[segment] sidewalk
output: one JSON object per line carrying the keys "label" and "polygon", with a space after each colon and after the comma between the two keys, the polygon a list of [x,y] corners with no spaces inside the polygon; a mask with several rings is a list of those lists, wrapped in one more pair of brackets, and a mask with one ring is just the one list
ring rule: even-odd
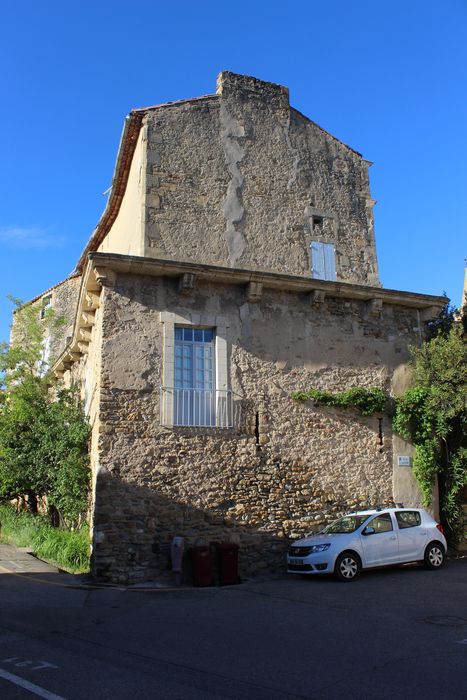
{"label": "sidewalk", "polygon": [[59,569],[45,562],[38,559],[32,555],[30,548],[20,548],[10,545],[0,543],[0,573],[13,573],[17,574],[22,573],[28,574],[45,573],[58,573]]}
{"label": "sidewalk", "polygon": [[[148,581],[137,584],[125,584],[99,583],[94,581],[87,575],[66,573],[56,567],[33,556],[29,547],[19,548],[15,546],[0,543],[0,574],[27,575],[29,579],[41,583],[71,588],[87,590],[102,589],[116,589],[124,591],[146,593],[155,592],[159,593],[186,594],[210,595],[223,589],[230,588],[237,588],[238,584],[230,586],[222,586],[195,587],[191,585],[184,585],[178,586],[169,581],[164,582],[158,581]],[[285,573],[274,576],[267,576],[243,580],[240,585],[265,582],[270,582],[276,579],[286,578]],[[51,579],[49,575],[41,579],[40,575],[59,574],[59,579]],[[34,578],[34,575],[39,575],[39,578]]]}

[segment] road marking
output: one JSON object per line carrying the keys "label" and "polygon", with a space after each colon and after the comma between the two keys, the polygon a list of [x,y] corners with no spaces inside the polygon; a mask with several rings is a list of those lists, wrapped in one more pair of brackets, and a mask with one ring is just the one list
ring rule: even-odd
{"label": "road marking", "polygon": [[458,643],[467,645],[467,639],[462,639],[464,640],[459,640]]}
{"label": "road marking", "polygon": [[45,689],[22,678],[6,671],[0,668],[0,677],[18,686],[23,688],[45,700],[66,700],[66,699]]}
{"label": "road marking", "polygon": [[42,670],[46,668],[58,669],[59,667],[49,662],[40,660],[39,661],[35,661],[21,657],[10,657],[1,660],[1,663],[10,663],[17,667],[28,667],[32,670]]}

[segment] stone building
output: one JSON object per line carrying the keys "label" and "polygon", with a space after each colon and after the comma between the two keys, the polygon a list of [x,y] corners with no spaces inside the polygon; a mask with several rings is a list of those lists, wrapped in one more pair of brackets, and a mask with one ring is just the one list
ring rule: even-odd
{"label": "stone building", "polygon": [[387,414],[365,418],[355,410],[340,410],[292,400],[292,392],[313,387],[336,392],[354,386],[379,387],[395,394],[405,388],[408,346],[423,341],[426,321],[436,316],[445,298],[382,289],[378,274],[367,160],[289,105],[287,88],[225,71],[219,75],[216,94],[132,111],[126,119],[107,207],[79,260],[75,275],[44,295],[53,306],[66,312],[70,322],[67,334],[53,345],[58,358],[53,369],[66,383],[79,382],[92,427],[93,505],[93,574],[100,579],[127,583],[163,575],[169,568],[168,549],[174,535],[184,536],[187,545],[231,540],[240,544],[240,575],[251,575],[282,567],[287,538],[302,535],[348,508],[397,500],[416,505],[419,495],[403,456],[410,456],[410,448],[392,435]]}

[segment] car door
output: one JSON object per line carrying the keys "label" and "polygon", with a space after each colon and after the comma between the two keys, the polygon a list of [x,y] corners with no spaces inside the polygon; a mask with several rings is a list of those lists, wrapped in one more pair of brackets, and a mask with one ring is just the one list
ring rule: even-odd
{"label": "car door", "polygon": [[423,525],[420,512],[416,510],[403,510],[395,512],[399,545],[400,561],[412,561],[422,559],[427,542],[427,528]]}
{"label": "car door", "polygon": [[364,557],[365,566],[380,566],[397,562],[399,557],[398,544],[398,539],[390,513],[382,513],[377,515],[367,522],[361,533],[361,544]]}

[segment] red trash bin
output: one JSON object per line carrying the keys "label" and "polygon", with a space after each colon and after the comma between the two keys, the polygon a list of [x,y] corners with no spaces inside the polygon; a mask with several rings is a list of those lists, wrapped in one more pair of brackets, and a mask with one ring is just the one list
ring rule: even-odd
{"label": "red trash bin", "polygon": [[219,580],[219,585],[229,585],[238,584],[240,581],[238,574],[238,559],[239,545],[234,543],[222,543],[217,545],[217,552]]}
{"label": "red trash bin", "polygon": [[193,570],[193,584],[200,587],[207,586],[212,586],[214,582],[213,569],[213,564],[211,552],[209,546],[196,546],[191,549],[191,554]]}

